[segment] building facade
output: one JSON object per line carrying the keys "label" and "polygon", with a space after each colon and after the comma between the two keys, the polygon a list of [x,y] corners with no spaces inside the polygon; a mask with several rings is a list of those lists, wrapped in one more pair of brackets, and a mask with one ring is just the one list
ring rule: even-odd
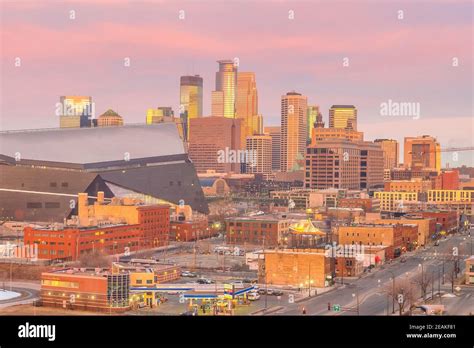
{"label": "building facade", "polygon": [[222,116],[228,118],[235,118],[236,109],[237,76],[237,65],[231,60],[219,60],[219,70],[216,74],[216,86],[215,91],[220,93],[212,94],[212,104],[218,105],[223,107],[216,108],[216,114],[214,114],[214,106],[212,116]]}
{"label": "building facade", "polygon": [[189,155],[198,173],[204,173],[209,170],[213,170],[218,173],[226,173],[231,172],[240,173],[241,164],[246,164],[248,159],[245,155],[245,151],[241,150],[240,141],[240,133],[241,129],[240,120],[223,117],[217,117],[213,116],[191,119],[190,123]]}
{"label": "building facade", "polygon": [[405,137],[404,144],[404,166],[408,168],[425,169],[433,170],[439,172],[441,169],[441,149],[440,145],[435,138],[427,135],[416,137]]}
{"label": "building facade", "polygon": [[272,171],[279,171],[281,168],[281,163],[280,159],[281,153],[281,127],[279,126],[274,126],[270,127],[265,127],[264,129],[264,133],[270,136],[272,140]]}
{"label": "building facade", "polygon": [[227,243],[236,244],[249,244],[260,245],[263,247],[274,247],[281,243],[283,236],[288,233],[290,222],[285,219],[280,219],[269,216],[258,216],[256,217],[239,217],[226,219],[226,239]]}
{"label": "building facade", "polygon": [[255,135],[246,137],[246,151],[250,154],[251,162],[246,164],[246,173],[259,174],[264,174],[267,178],[272,172],[272,137],[265,135]]}
{"label": "building facade", "polygon": [[352,105],[333,105],[329,111],[329,128],[339,128],[352,130],[357,131],[357,109]]}
{"label": "building facade", "polygon": [[281,161],[281,172],[287,172],[299,170],[297,162],[298,157],[304,158],[307,138],[307,132],[306,128],[307,122],[307,97],[295,92],[290,92],[281,97],[281,153],[280,157]]}
{"label": "building facade", "polygon": [[397,141],[392,139],[377,139],[373,142],[380,144],[382,148],[383,152],[384,160],[384,169],[390,170],[399,166],[399,145]]}
{"label": "building facade", "polygon": [[190,119],[198,118],[203,116],[203,78],[198,75],[191,76],[180,76],[180,117],[183,125],[184,133],[184,139],[189,140],[189,133]]}

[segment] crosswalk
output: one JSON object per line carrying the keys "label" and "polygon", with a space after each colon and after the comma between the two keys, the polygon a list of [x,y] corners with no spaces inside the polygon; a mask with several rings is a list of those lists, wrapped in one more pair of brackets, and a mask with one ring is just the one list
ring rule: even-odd
{"label": "crosswalk", "polygon": [[459,260],[463,260],[471,256],[470,254],[460,254],[457,256],[453,256],[453,254],[451,253],[424,253],[422,257],[426,259],[432,259],[449,261],[453,261],[459,259]]}

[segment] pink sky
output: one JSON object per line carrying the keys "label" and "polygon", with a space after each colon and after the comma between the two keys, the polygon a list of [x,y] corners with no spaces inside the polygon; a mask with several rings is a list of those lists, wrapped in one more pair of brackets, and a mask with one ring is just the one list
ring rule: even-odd
{"label": "pink sky", "polygon": [[[472,2],[468,1],[241,1],[215,1],[88,1],[68,2],[46,1],[2,1],[1,100],[0,129],[57,127],[59,122],[53,111],[60,95],[91,95],[96,104],[96,111],[99,115],[110,107],[120,113],[127,122],[144,122],[146,108],[171,105],[177,113],[179,101],[179,76],[187,74],[200,74],[204,79],[204,109],[206,116],[210,111],[210,93],[214,88],[214,76],[217,66],[216,59],[240,58],[240,71],[254,71],[257,76],[260,112],[266,125],[279,124],[280,96],[291,90],[295,90],[307,96],[310,104],[319,104],[327,124],[328,108],[333,104],[355,104],[360,112],[358,126],[369,140],[386,137],[402,140],[404,136],[427,134],[435,135],[443,146],[473,146],[472,79]],[[417,121],[407,117],[380,116],[380,104],[389,100],[421,103],[421,117]],[[460,163],[474,165],[471,152],[460,155]],[[131,67],[123,67],[124,57],[131,57]],[[22,67],[14,67],[15,57],[21,57]],[[342,67],[343,57],[349,57],[350,67]],[[459,67],[452,67],[453,56],[459,58]],[[69,10],[76,11],[76,20],[69,19]],[[179,10],[185,10],[185,20],[179,20]],[[404,11],[404,20],[397,19],[399,9]],[[294,20],[287,18],[290,10],[294,10]]]}

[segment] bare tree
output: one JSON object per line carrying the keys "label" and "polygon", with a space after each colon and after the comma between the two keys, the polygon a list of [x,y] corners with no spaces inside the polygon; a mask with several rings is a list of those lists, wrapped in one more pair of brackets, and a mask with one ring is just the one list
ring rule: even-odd
{"label": "bare tree", "polygon": [[432,272],[430,272],[424,271],[414,277],[413,282],[414,283],[418,285],[420,287],[423,300],[425,300],[428,289],[428,288],[432,283],[433,277]]}
{"label": "bare tree", "polygon": [[451,284],[451,292],[454,293],[454,285],[457,278],[457,267],[456,265],[452,265],[449,269],[448,267],[447,273],[448,279]]}
{"label": "bare tree", "polygon": [[395,286],[392,284],[385,286],[384,292],[395,301],[398,305],[399,314],[402,315],[406,308],[411,311],[413,304],[415,298],[413,284],[409,280],[405,279],[400,279],[395,282]]}

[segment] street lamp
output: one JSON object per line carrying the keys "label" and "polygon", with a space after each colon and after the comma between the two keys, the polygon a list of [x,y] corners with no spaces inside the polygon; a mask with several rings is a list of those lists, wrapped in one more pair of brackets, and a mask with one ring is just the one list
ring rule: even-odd
{"label": "street lamp", "polygon": [[359,300],[358,291],[357,294],[355,293],[352,294],[352,297],[355,298],[356,298],[357,304],[357,315],[360,315],[359,306]]}

